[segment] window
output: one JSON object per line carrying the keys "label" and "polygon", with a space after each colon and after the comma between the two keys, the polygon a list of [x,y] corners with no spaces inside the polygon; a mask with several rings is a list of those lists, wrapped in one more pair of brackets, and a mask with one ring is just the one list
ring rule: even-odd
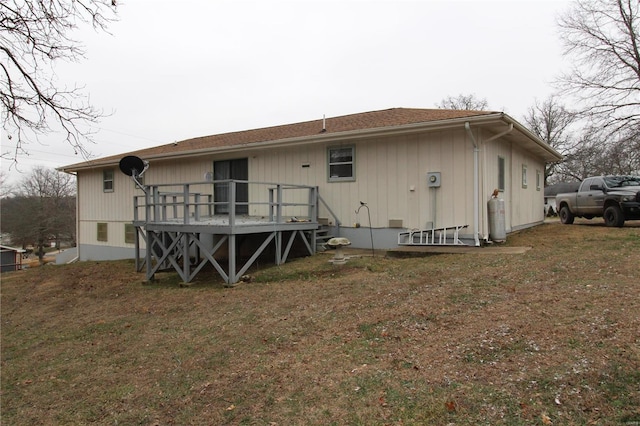
{"label": "window", "polygon": [[103,192],[113,192],[114,190],[114,170],[112,169],[108,169],[103,171]]}
{"label": "window", "polygon": [[355,181],[354,158],[355,147],[340,147],[338,148],[328,148],[328,171],[329,181]]}
{"label": "window", "polygon": [[527,166],[523,164],[522,167],[522,188],[527,188]]}
{"label": "window", "polygon": [[108,230],[107,223],[97,223],[97,241],[100,241],[104,242],[108,241]]}
{"label": "window", "polygon": [[536,190],[539,191],[541,190],[542,182],[542,175],[540,170],[536,170]]}
{"label": "window", "polygon": [[135,244],[136,232],[134,225],[130,223],[126,223],[124,226],[125,238],[125,243],[130,244]]}
{"label": "window", "polygon": [[505,189],[505,158],[500,156],[498,156],[498,187],[499,191],[504,191]]}

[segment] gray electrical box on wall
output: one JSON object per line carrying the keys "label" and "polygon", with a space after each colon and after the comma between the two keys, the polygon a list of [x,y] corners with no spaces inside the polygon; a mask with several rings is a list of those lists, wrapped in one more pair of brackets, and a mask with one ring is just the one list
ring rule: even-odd
{"label": "gray electrical box on wall", "polygon": [[428,187],[440,187],[441,183],[441,176],[440,172],[431,172],[427,173],[427,179]]}

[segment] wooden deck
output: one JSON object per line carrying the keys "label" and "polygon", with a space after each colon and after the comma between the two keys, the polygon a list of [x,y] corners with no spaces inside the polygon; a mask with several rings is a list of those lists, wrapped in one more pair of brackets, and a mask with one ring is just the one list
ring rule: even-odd
{"label": "wooden deck", "polygon": [[[305,245],[309,255],[315,254],[319,199],[317,187],[228,180],[224,181],[145,186],[145,195],[134,197],[134,224],[136,231],[136,267],[139,271],[146,266],[146,278],[151,281],[159,270],[175,269],[185,283],[190,283],[205,265],[211,264],[229,286],[237,283],[260,255],[270,246],[274,249],[274,263],[279,264],[286,262],[295,240],[301,241]],[[258,241],[247,260],[239,266],[238,236],[251,235]],[[249,200],[237,201],[235,196],[238,185],[247,185]],[[141,240],[145,245],[145,256],[141,257]],[[220,191],[225,193],[214,193],[214,186]],[[237,214],[240,212],[253,212],[249,214]]]}

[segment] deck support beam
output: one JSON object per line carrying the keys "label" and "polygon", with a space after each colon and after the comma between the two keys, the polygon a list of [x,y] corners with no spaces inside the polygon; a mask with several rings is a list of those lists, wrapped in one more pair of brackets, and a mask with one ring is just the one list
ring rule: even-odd
{"label": "deck support beam", "polygon": [[[245,263],[238,270],[238,247],[237,234],[208,234],[200,232],[184,231],[176,231],[172,232],[151,230],[146,229],[142,226],[136,226],[136,267],[139,272],[146,265],[146,279],[152,281],[158,271],[172,269],[176,271],[184,283],[190,283],[206,264],[211,264],[225,282],[225,286],[232,286],[237,283],[263,252],[273,243],[275,247],[275,263],[279,265],[284,264],[287,260],[296,237],[300,237],[310,255],[315,254],[314,245],[309,243],[315,239],[315,230],[311,230],[309,238],[303,230],[278,230],[250,235],[264,235],[264,240]],[[227,270],[225,270],[215,256],[226,242],[227,249]],[[200,238],[202,234],[220,237],[212,248],[206,247]],[[144,261],[140,264],[140,246],[139,237],[145,241],[146,253]],[[283,246],[283,236],[285,232],[290,232],[285,248]],[[191,255],[192,247],[194,251],[195,263],[192,264]]]}

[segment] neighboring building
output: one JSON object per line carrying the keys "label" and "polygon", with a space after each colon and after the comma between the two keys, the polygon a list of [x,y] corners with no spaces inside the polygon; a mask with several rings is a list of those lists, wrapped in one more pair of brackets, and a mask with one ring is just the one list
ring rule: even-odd
{"label": "neighboring building", "polygon": [[16,271],[21,269],[22,260],[22,256],[25,251],[26,250],[0,245],[0,272]]}
{"label": "neighboring building", "polygon": [[[472,245],[480,245],[489,235],[487,202],[496,188],[505,203],[506,233],[543,223],[544,217],[543,178],[546,163],[561,160],[561,155],[507,114],[499,112],[394,108],[299,123],[195,138],[130,153],[93,160],[64,167],[59,170],[77,175],[78,256],[80,260],[134,258],[133,197],[142,194],[129,177],[118,171],[119,160],[126,155],[135,155],[149,162],[150,166],[144,175],[144,185],[167,184],[230,179],[315,186],[324,203],[318,205],[319,222],[341,224],[336,230],[340,235],[350,239],[353,247],[371,248],[368,218],[363,210],[356,212],[362,200],[369,208],[376,250],[397,247],[399,231],[467,225],[461,237]],[[248,190],[238,196],[249,202],[263,196]],[[240,214],[259,215],[265,211],[250,205]],[[210,195],[216,189],[216,184],[209,186]]]}

